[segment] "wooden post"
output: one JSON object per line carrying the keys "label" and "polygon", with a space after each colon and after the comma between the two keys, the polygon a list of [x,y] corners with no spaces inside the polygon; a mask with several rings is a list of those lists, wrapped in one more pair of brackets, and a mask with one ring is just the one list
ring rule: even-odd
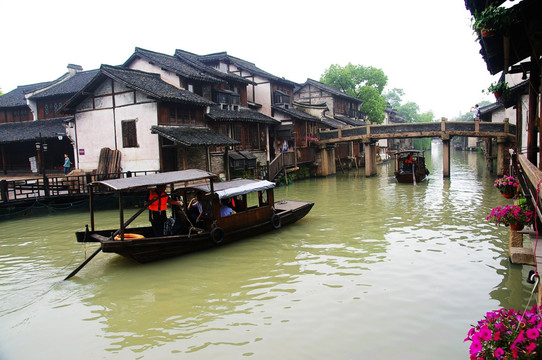
{"label": "wooden post", "polygon": [[90,218],[91,226],[91,231],[95,231],[95,221],[94,216],[93,191],[93,187],[91,186],[89,186],[89,209],[91,220]]}
{"label": "wooden post", "polygon": [[[538,126],[537,121],[538,111],[537,113],[538,105],[538,99],[540,83],[540,69],[538,65],[538,58],[531,56],[531,64],[529,80],[529,92],[527,132],[527,157],[530,162],[537,165],[537,146],[538,148],[537,140]],[[542,132],[540,132],[540,136],[542,137]],[[542,152],[540,152],[540,156],[542,156]]]}
{"label": "wooden post", "polygon": [[5,146],[3,145],[1,146],[2,158],[2,165],[4,174],[7,174],[7,169],[5,153]]}
{"label": "wooden post", "polygon": [[500,137],[497,140],[497,176],[503,176],[504,174],[504,160],[505,150],[504,152],[505,144],[506,140],[504,138]]}

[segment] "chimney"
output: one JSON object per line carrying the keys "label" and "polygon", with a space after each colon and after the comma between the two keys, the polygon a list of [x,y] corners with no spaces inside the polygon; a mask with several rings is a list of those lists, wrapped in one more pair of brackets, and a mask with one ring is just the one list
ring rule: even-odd
{"label": "chimney", "polygon": [[68,64],[67,69],[68,67],[69,75],[72,76],[81,71],[83,71],[83,69],[80,65],[72,64]]}

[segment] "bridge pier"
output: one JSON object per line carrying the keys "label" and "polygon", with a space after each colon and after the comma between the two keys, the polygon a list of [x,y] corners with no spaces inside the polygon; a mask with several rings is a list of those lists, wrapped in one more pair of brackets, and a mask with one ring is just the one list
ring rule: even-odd
{"label": "bridge pier", "polygon": [[365,160],[365,176],[368,177],[374,176],[377,174],[376,159],[376,143],[374,142],[364,142]]}
{"label": "bridge pier", "polygon": [[446,135],[443,135],[442,138],[443,148],[442,146],[443,152],[443,177],[450,177],[450,137]]}

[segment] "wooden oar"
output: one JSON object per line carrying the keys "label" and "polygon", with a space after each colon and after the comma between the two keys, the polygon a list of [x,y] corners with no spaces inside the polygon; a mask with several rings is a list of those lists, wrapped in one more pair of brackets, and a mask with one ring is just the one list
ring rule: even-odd
{"label": "wooden oar", "polygon": [[415,163],[412,164],[413,181],[413,185],[416,186],[417,186],[416,182],[415,171]]}
{"label": "wooden oar", "polygon": [[102,250],[101,246],[91,255],[80,265],[65,278],[64,280],[66,280],[72,277],[77,273],[94,257]]}
{"label": "wooden oar", "polygon": [[[101,246],[90,256],[80,265],[65,278],[64,280],[66,280],[72,277],[77,273],[93,258],[102,250]],[[154,202],[161,198],[159,196],[151,201],[146,202],[142,208],[128,220],[125,222],[123,228],[127,226],[134,220],[145,210]],[[111,237],[113,238],[115,236],[119,233],[121,229],[119,229],[113,233]]]}

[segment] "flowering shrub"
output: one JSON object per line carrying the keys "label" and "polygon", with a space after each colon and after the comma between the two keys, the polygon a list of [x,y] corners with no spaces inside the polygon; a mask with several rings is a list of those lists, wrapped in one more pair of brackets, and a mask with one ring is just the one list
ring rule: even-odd
{"label": "flowering shrub", "polygon": [[533,224],[534,216],[534,211],[532,211],[525,205],[522,206],[518,205],[509,206],[511,205],[507,205],[503,207],[497,207],[493,208],[490,214],[485,220],[493,222],[498,225],[502,224],[507,226],[511,224],[520,225],[529,225]]}
{"label": "flowering shrub", "polygon": [[306,140],[312,142],[317,143],[319,142],[318,138],[313,137],[309,136],[306,136]]}
{"label": "flowering shrub", "polygon": [[495,180],[494,185],[501,193],[505,193],[512,194],[516,193],[519,185],[519,181],[515,178],[511,176],[505,175],[503,177]]}
{"label": "flowering shrub", "polygon": [[499,360],[508,359],[518,359],[522,360],[531,359],[539,359],[541,355],[540,347],[542,344],[541,330],[542,326],[542,317],[540,313],[542,308],[535,305],[530,311],[526,311],[523,315],[519,312],[513,309],[502,309],[487,313],[484,319],[480,320],[477,325],[472,327],[469,331],[467,338],[463,341],[472,341],[470,348],[470,360],[493,359]]}

